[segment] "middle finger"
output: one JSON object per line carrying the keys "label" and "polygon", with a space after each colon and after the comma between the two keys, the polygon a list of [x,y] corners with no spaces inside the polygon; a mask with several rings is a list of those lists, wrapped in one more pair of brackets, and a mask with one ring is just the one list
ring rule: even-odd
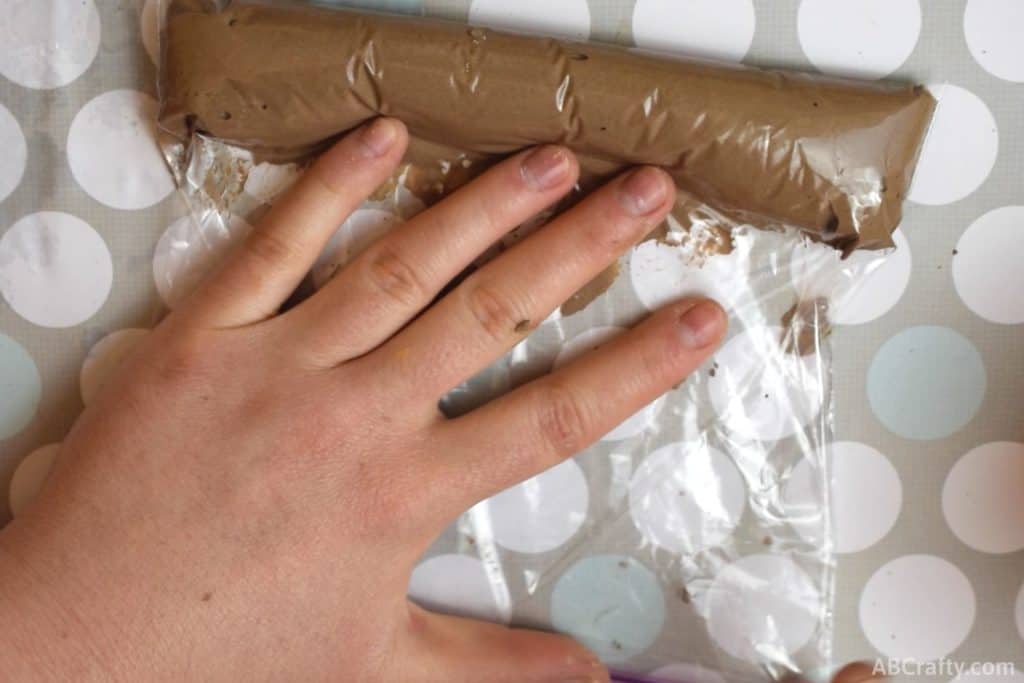
{"label": "middle finger", "polygon": [[314,362],[329,367],[366,354],[390,337],[431,302],[447,283],[504,234],[564,196],[576,181],[578,166],[574,157],[564,147],[549,145],[524,152],[502,162],[449,197],[382,238],[348,265],[321,291],[293,311],[289,316],[300,331],[303,347]]}
{"label": "middle finger", "polygon": [[617,259],[622,252],[652,230],[663,219],[674,203],[675,187],[667,173],[652,167],[642,167],[625,173],[533,235],[478,270],[432,308],[378,350],[360,361],[389,385],[398,384],[404,393],[432,402],[497,359],[567,299]]}

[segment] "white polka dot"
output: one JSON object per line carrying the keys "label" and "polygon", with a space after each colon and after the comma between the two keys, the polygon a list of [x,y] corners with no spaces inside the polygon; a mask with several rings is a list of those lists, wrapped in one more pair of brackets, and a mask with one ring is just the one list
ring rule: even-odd
{"label": "white polka dot", "polygon": [[729,341],[713,358],[718,365],[714,377],[709,380],[710,397],[718,415],[730,430],[750,438],[772,441],[790,436],[799,431],[818,415],[824,399],[824,387],[813,356],[799,356],[794,351],[784,350],[780,344],[784,330],[775,327],[760,327],[746,330]]}
{"label": "white polka dot", "polygon": [[154,64],[159,64],[159,21],[158,6],[159,0],[145,0],[145,4],[142,10],[140,18],[140,32],[143,45],[147,53]]}
{"label": "white polka dot", "polygon": [[344,222],[331,238],[313,267],[312,274],[314,286],[318,289],[324,286],[340,268],[349,263],[376,241],[403,222],[398,216],[391,212],[378,209],[363,208],[356,211]]}
{"label": "white polka dot", "polygon": [[20,184],[26,168],[28,151],[26,141],[20,126],[14,117],[6,107],[0,104],[0,149],[4,152],[0,159],[0,202],[4,201]]}
{"label": "white polka dot", "polygon": [[42,381],[36,362],[26,349],[14,339],[0,332],[0,440],[13,436],[27,427],[35,417],[42,393]]}
{"label": "white polka dot", "polygon": [[727,683],[725,678],[721,674],[694,664],[682,663],[676,663],[664,666],[650,673],[649,677],[663,683]]}
{"label": "white polka dot", "polygon": [[829,299],[829,319],[836,324],[855,325],[873,321],[891,310],[901,299],[909,284],[912,268],[912,258],[909,244],[901,230],[897,229],[893,236],[897,248],[892,253],[885,255],[869,251],[856,251],[844,259],[839,251],[823,244],[802,240],[794,247],[791,260],[791,275],[794,288],[801,300],[806,301],[822,298]]}
{"label": "white polka dot", "polygon": [[640,48],[670,52],[681,52],[714,59],[740,61],[745,57],[752,43],[755,31],[756,17],[752,0],[637,0],[632,19],[633,39]]}
{"label": "white polka dot", "polygon": [[893,336],[880,347],[869,367],[866,386],[869,403],[875,415],[888,430],[909,439],[928,440],[945,438],[957,432],[971,422],[982,407],[989,385],[989,373],[978,350],[971,341],[955,330],[940,326],[920,326],[905,329]]}
{"label": "white polka dot", "polygon": [[736,658],[755,663],[763,662],[766,651],[774,657],[795,652],[808,643],[818,628],[825,611],[825,606],[810,577],[791,559],[780,555],[759,554],[745,557],[727,566],[716,577],[707,596],[709,634],[717,645]]}
{"label": "white polka dot", "polygon": [[104,304],[111,290],[113,279],[112,259],[104,240],[91,226],[75,216],[58,212],[39,212],[18,220],[0,239],[0,262],[5,266],[0,272],[0,292],[14,310],[28,321],[41,326],[55,328],[71,327],[91,318]]}
{"label": "white polka dot", "polygon": [[649,310],[654,311],[667,304],[689,296],[700,296],[712,298],[728,308],[733,308],[750,295],[750,255],[751,239],[736,238],[732,253],[708,257],[703,264],[697,263],[680,247],[651,240],[645,241],[634,248],[630,255],[629,272],[632,286],[642,304]]}
{"label": "white polka dot", "polygon": [[468,556],[450,554],[436,556],[422,563],[413,571],[408,591],[410,597],[419,604],[433,611],[470,617],[487,621],[505,623],[510,619],[510,600],[507,589],[501,577],[501,567],[492,568],[497,575],[493,581],[484,564],[479,560]]}
{"label": "white polka dot", "polygon": [[511,550],[524,553],[543,553],[561,546],[577,532],[587,517],[589,494],[586,479],[578,464],[570,459],[479,504],[474,511],[473,517],[490,526],[489,532],[498,544]]}
{"label": "white polka dot", "polygon": [[944,205],[963,199],[975,191],[989,176],[998,155],[999,137],[996,122],[991,112],[982,100],[966,89],[950,84],[928,86],[939,102],[924,144],[908,197],[914,202],[927,205]]}
{"label": "white polka dot", "polygon": [[[603,344],[612,338],[626,331],[623,327],[596,327],[585,331],[568,341],[556,357],[553,366],[554,370],[563,366]],[[637,436],[653,425],[656,416],[664,402],[664,396],[662,396],[627,419],[622,423],[602,437],[601,441],[619,441]]]}
{"label": "white polka dot", "polygon": [[166,198],[174,188],[174,182],[157,143],[156,122],[158,104],[151,96],[132,90],[115,90],[101,94],[86,104],[73,119],[68,136],[67,149],[69,165],[78,184],[96,201],[116,209],[133,210],[147,208]]}
{"label": "white polka dot", "polygon": [[117,368],[147,334],[149,330],[133,328],[118,330],[104,337],[92,346],[83,362],[80,373],[80,391],[83,404],[88,406],[107,380]]}
{"label": "white polka dot", "polygon": [[630,483],[629,508],[633,523],[647,541],[677,554],[694,554],[708,548],[720,545],[731,535],[744,511],[746,503],[746,487],[736,465],[721,452],[700,442],[670,444],[657,449],[641,462]]}
{"label": "white polka dot", "polygon": [[[840,553],[855,553],[874,545],[888,534],[898,518],[902,504],[902,487],[898,473],[886,457],[869,446],[854,442],[837,442],[831,446],[831,496],[833,535],[836,551]],[[793,470],[785,485],[784,500],[788,515],[796,529],[810,542],[817,544],[821,542],[824,524],[821,517],[823,502],[820,468],[802,459]]]}
{"label": "white polka dot", "polygon": [[98,53],[101,29],[100,18],[93,0],[6,0],[3,7],[4,20],[0,24],[0,73],[15,83],[32,89],[53,89],[69,84],[81,76],[90,66]]}
{"label": "white polka dot", "polygon": [[987,71],[998,78],[1014,82],[1024,82],[1024,41],[1020,40],[1024,33],[1024,4],[1017,0],[968,0],[964,18],[964,30],[967,44],[976,61]]}
{"label": "white polka dot", "polygon": [[[605,662],[614,664],[627,661],[647,651],[654,643],[663,629],[666,613],[665,597],[657,577],[645,566],[633,558],[621,555],[588,555],[571,565],[555,582],[551,591],[549,623],[554,631],[570,635]],[[528,575],[537,573],[527,570]]]}
{"label": "white polka dot", "polygon": [[46,479],[58,455],[61,444],[55,443],[38,448],[23,459],[16,469],[10,483],[9,498],[9,505],[13,516],[18,516],[31,502],[36,496]]}
{"label": "white polka dot", "polygon": [[976,611],[975,596],[969,581],[957,567],[942,558],[926,555],[910,555],[898,558],[881,567],[867,582],[861,596],[859,609],[861,626],[866,637],[877,650],[889,657],[926,662],[946,656],[963,642],[972,628]]}
{"label": "white polka dot", "polygon": [[294,185],[303,174],[297,164],[274,164],[267,162],[263,162],[252,167],[247,176],[244,188],[248,194],[265,204],[271,204],[275,199]]}
{"label": "white polka dot", "polygon": [[1022,586],[1018,594],[1015,607],[1015,620],[1018,632],[1021,638],[1024,639],[1024,586]]}
{"label": "white polka dot", "polygon": [[561,0],[556,3],[545,0],[518,0],[513,3],[506,0],[472,0],[469,11],[469,23],[477,25],[517,32],[560,36],[578,40],[585,40],[589,38],[591,21],[589,7],[586,0]]}
{"label": "white polka dot", "polygon": [[825,73],[866,78],[881,78],[898,69],[909,57],[917,44],[921,29],[921,8],[918,0],[860,0],[854,3],[843,0],[802,0],[797,19],[799,40],[804,53],[814,66]]}
{"label": "white polka dot", "polygon": [[1015,294],[1024,290],[1024,270],[1020,266],[1019,254],[1024,253],[1024,206],[1009,206],[996,209],[985,214],[972,223],[959,240],[953,262],[953,276],[956,289],[964,303],[976,314],[991,322],[1005,324],[1024,324],[1024,298]]}
{"label": "white polka dot", "polygon": [[[980,662],[976,664],[981,668],[976,672],[966,672],[952,679],[951,683],[1024,683],[1024,675],[1014,669],[1012,672],[1001,672],[997,673],[995,667],[1001,664],[996,662]],[[990,671],[987,667],[992,667]]]}
{"label": "white polka dot", "polygon": [[250,234],[252,227],[238,216],[231,216],[226,224],[217,213],[208,213],[202,217],[202,225],[197,224],[191,216],[185,216],[172,223],[159,239],[154,252],[153,265],[154,282],[163,301],[173,309],[199,286],[205,278],[219,266],[230,251]]}
{"label": "white polka dot", "polygon": [[947,476],[942,493],[943,514],[953,533],[962,541],[975,550],[990,553],[1010,553],[1024,548],[1024,507],[1021,503],[1021,484],[1024,480],[1024,444],[1013,442],[993,442],[975,448],[959,459]]}

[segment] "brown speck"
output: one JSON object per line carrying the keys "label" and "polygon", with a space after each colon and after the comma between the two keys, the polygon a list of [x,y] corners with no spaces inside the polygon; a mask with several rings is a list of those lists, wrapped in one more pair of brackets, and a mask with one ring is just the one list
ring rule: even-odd
{"label": "brown speck", "polygon": [[689,592],[685,586],[681,586],[677,591],[677,596],[682,602],[686,604],[690,604],[692,598]]}
{"label": "brown speck", "polygon": [[230,112],[225,111],[220,114],[220,118],[225,121],[229,120],[233,117],[232,116]]}
{"label": "brown speck", "polygon": [[201,601],[205,602],[209,602],[212,598],[212,594],[211,592],[207,592],[202,595]]}
{"label": "brown speck", "polygon": [[237,19],[235,18],[230,18],[227,24],[230,28],[231,27],[235,26],[237,23]]}
{"label": "brown speck", "polygon": [[474,546],[475,546],[475,539],[471,536],[466,536],[466,541],[469,545]]}
{"label": "brown speck", "polygon": [[717,370],[714,366],[709,371],[709,376],[713,378],[714,377],[716,376]]}
{"label": "brown speck", "polygon": [[526,332],[530,329],[531,325],[531,320],[525,319],[518,322],[515,326],[514,331],[518,334],[522,334]]}
{"label": "brown speck", "polygon": [[827,337],[832,333],[826,314],[826,303],[822,300],[796,302],[783,316],[781,322],[784,330],[781,342],[787,352],[794,353],[804,357],[814,354],[818,348],[818,341]]}
{"label": "brown speck", "polygon": [[815,108],[819,107],[819,102],[817,101],[813,101],[812,104]]}
{"label": "brown speck", "polygon": [[586,61],[590,58],[587,54],[583,53],[576,53],[571,55],[570,59],[577,61]]}
{"label": "brown speck", "polygon": [[260,109],[261,107],[261,110],[265,111],[268,109],[268,105],[266,103],[262,103]]}
{"label": "brown speck", "polygon": [[609,289],[618,277],[620,268],[619,263],[615,262],[573,295],[561,306],[561,311],[564,316],[570,316],[584,309],[587,305]]}
{"label": "brown speck", "polygon": [[767,546],[771,546],[773,543],[773,539],[769,536],[765,536],[762,541],[763,545]]}

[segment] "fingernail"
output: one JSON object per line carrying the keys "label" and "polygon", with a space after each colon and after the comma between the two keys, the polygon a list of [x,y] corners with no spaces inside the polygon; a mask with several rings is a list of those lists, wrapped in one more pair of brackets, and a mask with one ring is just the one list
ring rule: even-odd
{"label": "fingernail", "polygon": [[668,191],[667,185],[663,173],[652,167],[643,167],[633,171],[619,184],[618,197],[619,201],[625,211],[633,216],[640,217],[648,214],[662,206],[665,201]]}
{"label": "fingernail", "polygon": [[530,152],[522,161],[521,170],[524,179],[528,186],[536,191],[547,190],[557,185],[567,177],[569,169],[569,161],[564,148],[552,145],[546,145],[538,148]]}
{"label": "fingernail", "polygon": [[398,136],[397,123],[388,119],[378,118],[362,130],[360,134],[360,140],[369,157],[379,157],[385,155],[393,146]]}
{"label": "fingernail", "polygon": [[718,341],[724,329],[725,317],[721,308],[716,304],[710,301],[703,301],[688,309],[680,318],[680,332],[685,346],[692,350],[699,350],[705,348]]}

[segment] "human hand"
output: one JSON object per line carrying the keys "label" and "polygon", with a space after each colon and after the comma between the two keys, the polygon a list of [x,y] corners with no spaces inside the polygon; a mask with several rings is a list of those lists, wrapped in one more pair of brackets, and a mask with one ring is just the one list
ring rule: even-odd
{"label": "human hand", "polygon": [[437,294],[500,236],[558,200],[573,187],[579,169],[569,151],[547,146],[515,155],[370,247],[310,300],[278,313],[340,222],[395,170],[408,140],[402,124],[382,118],[345,138],[322,157],[215,275],[153,331],[101,391],[64,440],[56,468],[35,502],[0,534],[0,601],[3,679],[166,680],[527,681],[608,680],[597,659],[569,638],[431,614],[406,600],[412,566],[440,531],[465,508],[574,454],[679,382],[709,355],[725,333],[725,315],[711,302],[681,301],[576,362],[454,420],[437,409],[440,397],[506,352],[554,309],[662,220],[673,204],[674,186],[663,172],[646,167],[617,179],[468,277],[435,304]]}

